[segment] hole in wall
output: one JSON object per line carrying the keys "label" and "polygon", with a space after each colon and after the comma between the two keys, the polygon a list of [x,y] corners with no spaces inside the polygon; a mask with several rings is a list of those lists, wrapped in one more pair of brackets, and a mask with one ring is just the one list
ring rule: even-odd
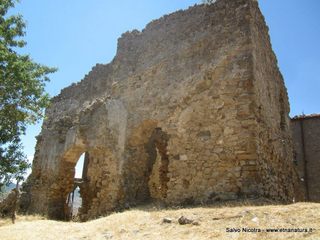
{"label": "hole in wall", "polygon": [[182,184],[184,189],[188,189],[190,185],[190,182],[188,180],[184,179],[183,180]]}
{"label": "hole in wall", "polygon": [[80,157],[75,167],[75,178],[79,178],[82,179],[83,170],[84,164],[85,153],[83,153]]}
{"label": "hole in wall", "polygon": [[79,210],[82,205],[82,199],[80,193],[80,187],[78,186],[76,186],[69,194],[66,201],[66,204],[68,208],[67,212],[68,216],[67,215],[67,220],[78,220],[78,218]]}
{"label": "hole in wall", "polygon": [[82,206],[82,201],[81,192],[83,184],[86,179],[87,173],[87,169],[89,156],[87,152],[83,152],[85,153],[82,153],[77,162],[75,166],[75,170],[73,178],[73,185],[72,190],[68,195],[66,202],[67,209],[65,210],[66,212],[66,218],[69,220],[78,220],[79,216],[79,213]]}

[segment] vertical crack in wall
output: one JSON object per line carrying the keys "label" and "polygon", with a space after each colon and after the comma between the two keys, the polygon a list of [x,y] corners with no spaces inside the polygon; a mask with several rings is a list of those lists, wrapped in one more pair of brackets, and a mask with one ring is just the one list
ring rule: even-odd
{"label": "vertical crack in wall", "polygon": [[287,130],[286,113],[285,109],[284,94],[281,92],[279,99],[280,109],[280,127],[281,131],[285,131]]}
{"label": "vertical crack in wall", "polygon": [[167,154],[168,136],[166,133],[161,130],[161,128],[156,128],[154,132],[155,136],[155,144],[158,151],[161,157],[161,161],[159,170],[159,174],[160,186],[159,185],[161,196],[164,198],[168,197],[167,196],[167,191],[168,189],[167,184],[169,180],[168,173],[169,159]]}
{"label": "vertical crack in wall", "polygon": [[[167,192],[168,188],[167,184],[169,181],[168,173],[169,159],[167,152],[167,148],[169,137],[165,132],[163,132],[161,128],[155,128],[146,147],[147,147],[147,153],[149,154],[148,165],[148,183],[149,181],[152,173],[153,167],[157,158],[157,152],[160,156],[160,160],[159,167],[155,169],[153,170],[159,172],[157,173],[159,180],[157,188],[158,194],[158,196],[162,199],[167,197]],[[150,191],[150,185],[149,187],[149,193]]]}

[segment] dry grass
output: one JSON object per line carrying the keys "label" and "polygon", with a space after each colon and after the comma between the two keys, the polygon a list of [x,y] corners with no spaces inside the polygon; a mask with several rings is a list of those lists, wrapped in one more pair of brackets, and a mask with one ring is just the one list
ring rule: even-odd
{"label": "dry grass", "polygon": [[[235,204],[233,203],[228,206],[224,205],[220,205],[178,209],[159,209],[153,206],[146,206],[126,211],[122,213],[116,213],[106,217],[84,223],[49,221],[37,216],[18,216],[16,224],[12,225],[10,221],[0,220],[0,239],[14,240],[15,239],[31,239],[35,240],[50,239],[58,240],[65,239],[148,239],[156,240],[167,239],[236,239],[248,240],[253,239],[265,240],[280,239],[309,239],[320,240],[320,204],[310,203],[300,203],[289,205],[274,205],[254,206],[247,204]],[[243,232],[237,233],[230,233],[226,232],[226,228],[246,228],[244,227],[262,229],[273,228],[313,228],[313,232],[303,233],[247,233]],[[181,215],[199,222],[200,226],[192,225],[180,225],[177,220]],[[162,223],[162,219],[166,217],[173,219],[172,223]]]}

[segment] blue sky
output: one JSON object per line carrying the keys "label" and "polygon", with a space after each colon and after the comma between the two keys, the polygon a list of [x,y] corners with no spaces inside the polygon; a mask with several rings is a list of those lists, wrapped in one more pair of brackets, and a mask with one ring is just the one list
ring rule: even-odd
{"label": "blue sky", "polygon": [[[34,60],[49,66],[58,67],[59,71],[51,76],[51,81],[47,86],[47,91],[53,96],[59,93],[61,89],[82,79],[96,63],[109,63],[116,53],[117,40],[123,32],[135,29],[141,30],[150,21],[177,10],[186,8],[200,2],[196,0],[160,0],[156,1],[144,0],[131,1],[127,0],[118,1],[110,0],[83,0],[79,1],[61,0],[53,0],[30,1],[22,0],[13,11],[22,14],[27,22],[27,30],[26,40],[29,45],[22,51],[31,55]],[[303,113],[308,114],[320,112],[320,73],[320,50],[319,46],[320,40],[320,0],[283,0],[279,1],[273,0],[260,0],[260,6],[269,27],[273,48],[278,58],[279,66],[285,80],[289,95],[291,106],[291,116]],[[27,134],[22,138],[26,154],[31,157],[34,153],[35,137],[40,133],[41,124],[28,127]]]}

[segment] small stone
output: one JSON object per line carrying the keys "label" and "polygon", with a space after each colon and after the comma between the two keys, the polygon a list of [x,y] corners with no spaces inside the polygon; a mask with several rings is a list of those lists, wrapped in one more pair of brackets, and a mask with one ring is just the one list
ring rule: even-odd
{"label": "small stone", "polygon": [[192,225],[199,226],[201,224],[197,221],[193,221],[192,224]]}
{"label": "small stone", "polygon": [[178,220],[179,224],[181,225],[192,224],[194,221],[183,216],[181,216]]}
{"label": "small stone", "polygon": [[164,217],[162,222],[165,223],[172,223],[172,219],[170,218],[165,217],[165,219]]}

